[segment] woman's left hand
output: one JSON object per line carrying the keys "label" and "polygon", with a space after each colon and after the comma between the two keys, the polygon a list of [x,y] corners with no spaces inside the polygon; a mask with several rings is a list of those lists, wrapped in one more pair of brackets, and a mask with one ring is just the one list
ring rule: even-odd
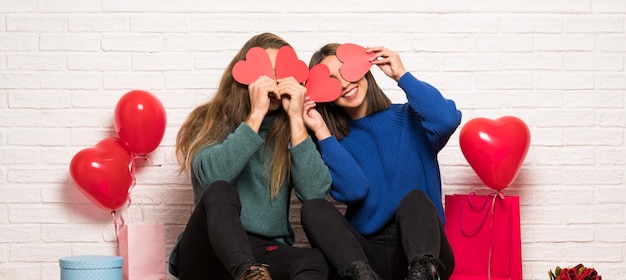
{"label": "woman's left hand", "polygon": [[377,47],[368,47],[365,52],[375,54],[369,59],[373,64],[378,66],[385,74],[393,79],[397,82],[406,72],[398,53],[381,46]]}

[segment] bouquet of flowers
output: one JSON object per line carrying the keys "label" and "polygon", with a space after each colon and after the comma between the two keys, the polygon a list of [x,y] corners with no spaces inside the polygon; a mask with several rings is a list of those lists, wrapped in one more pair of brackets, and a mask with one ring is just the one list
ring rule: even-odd
{"label": "bouquet of flowers", "polygon": [[560,268],[558,265],[553,273],[552,269],[548,272],[549,280],[602,280],[602,277],[598,274],[596,270],[592,268],[586,268],[583,264],[579,264],[572,268]]}

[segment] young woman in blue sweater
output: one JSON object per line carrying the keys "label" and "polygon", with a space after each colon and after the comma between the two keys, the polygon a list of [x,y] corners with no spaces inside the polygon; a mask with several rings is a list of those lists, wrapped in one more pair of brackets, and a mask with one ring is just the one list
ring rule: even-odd
{"label": "young woman in blue sweater", "polygon": [[328,268],[324,255],[317,249],[293,247],[294,235],[289,222],[289,207],[292,190],[302,200],[327,198],[331,182],[330,174],[304,124],[305,88],[292,77],[277,80],[263,75],[249,85],[240,84],[233,78],[232,69],[237,62],[245,59],[248,51],[255,46],[265,49],[274,66],[278,50],[289,43],[269,32],[254,36],[246,42],[226,68],[215,96],[209,101],[193,110],[178,132],[176,143],[176,152],[182,171],[190,175],[193,189],[195,208],[170,255],[170,272],[181,280],[196,279],[230,279],[247,280],[310,279],[327,280]]}
{"label": "young woman in blue sweater", "polygon": [[328,67],[332,76],[340,81],[343,88],[341,96],[333,103],[317,104],[309,101],[305,108],[308,112],[305,119],[314,132],[324,161],[329,168],[332,178],[331,194],[337,201],[347,204],[345,217],[329,202],[321,199],[305,202],[302,208],[302,224],[313,247],[320,248],[334,269],[345,279],[439,279],[448,279],[454,267],[453,253],[443,230],[444,216],[440,172],[437,155],[460,124],[461,114],[453,101],[444,98],[436,88],[418,79],[406,71],[398,54],[383,47],[366,48],[371,55],[370,61],[396,82],[405,93],[408,102],[404,104],[393,104],[376,83],[371,71],[356,82],[349,82],[342,77],[339,70],[343,65],[336,55],[338,44],[328,44],[313,54],[309,67],[322,63]]}

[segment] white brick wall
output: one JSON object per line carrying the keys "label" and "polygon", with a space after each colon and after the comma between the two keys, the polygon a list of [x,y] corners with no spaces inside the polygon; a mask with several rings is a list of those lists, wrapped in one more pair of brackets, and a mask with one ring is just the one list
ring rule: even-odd
{"label": "white brick wall", "polygon": [[[328,42],[352,42],[364,45],[384,45],[401,53],[406,68],[456,101],[464,116],[464,123],[475,117],[517,116],[526,122],[531,130],[532,144],[519,176],[504,193],[521,197],[524,279],[547,279],[547,271],[557,266],[573,266],[580,262],[597,268],[606,279],[623,279],[626,272],[626,0],[503,1],[499,0],[445,1],[356,1],[318,1],[96,0],[0,0],[0,279],[59,279],[58,258],[69,255],[117,253],[111,214],[93,205],[77,189],[69,177],[69,161],[80,150],[92,146],[105,137],[116,136],[113,122],[114,106],[122,95],[132,89],[145,89],[155,94],[164,103],[168,119],[166,134],[159,148],[150,155],[152,162],[138,166],[132,198],[154,206],[156,219],[166,224],[168,251],[191,211],[191,192],[187,179],[177,175],[172,148],[178,128],[192,108],[212,97],[224,66],[251,35],[270,30],[288,40],[306,62],[314,50]],[[479,180],[460,152],[457,132],[440,155],[446,194],[490,191]],[[386,78],[379,81],[396,103],[406,101],[402,93]],[[138,220],[137,212],[123,214]]]}

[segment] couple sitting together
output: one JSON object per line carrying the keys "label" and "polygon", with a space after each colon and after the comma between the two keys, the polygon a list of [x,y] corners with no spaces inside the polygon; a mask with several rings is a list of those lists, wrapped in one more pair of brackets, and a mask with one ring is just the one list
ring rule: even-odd
{"label": "couple sitting together", "polygon": [[[232,73],[235,63],[245,59],[249,49],[256,47],[264,48],[274,66],[279,48],[290,45],[275,34],[262,33],[248,40],[226,68],[214,97],[192,111],[177,134],[176,153],[181,172],[189,175],[193,188],[195,208],[170,255],[169,272],[180,279],[248,279],[252,280],[309,279],[448,279],[454,268],[453,253],[443,230],[444,218],[440,173],[437,155],[460,124],[461,114],[453,101],[444,98],[437,89],[406,71],[398,54],[384,47],[365,48],[371,63],[396,82],[406,95],[406,104],[392,104],[369,71],[358,80],[343,78],[341,72],[342,62],[335,56],[339,44],[327,44],[312,55],[309,68],[322,63],[341,84],[341,95],[333,102],[316,103],[307,96],[305,86],[292,77],[276,79],[263,75],[248,85],[237,82]],[[302,201],[301,222],[311,247],[293,247],[294,234],[289,221],[291,191]],[[328,200],[329,196],[348,206],[344,215]]]}

